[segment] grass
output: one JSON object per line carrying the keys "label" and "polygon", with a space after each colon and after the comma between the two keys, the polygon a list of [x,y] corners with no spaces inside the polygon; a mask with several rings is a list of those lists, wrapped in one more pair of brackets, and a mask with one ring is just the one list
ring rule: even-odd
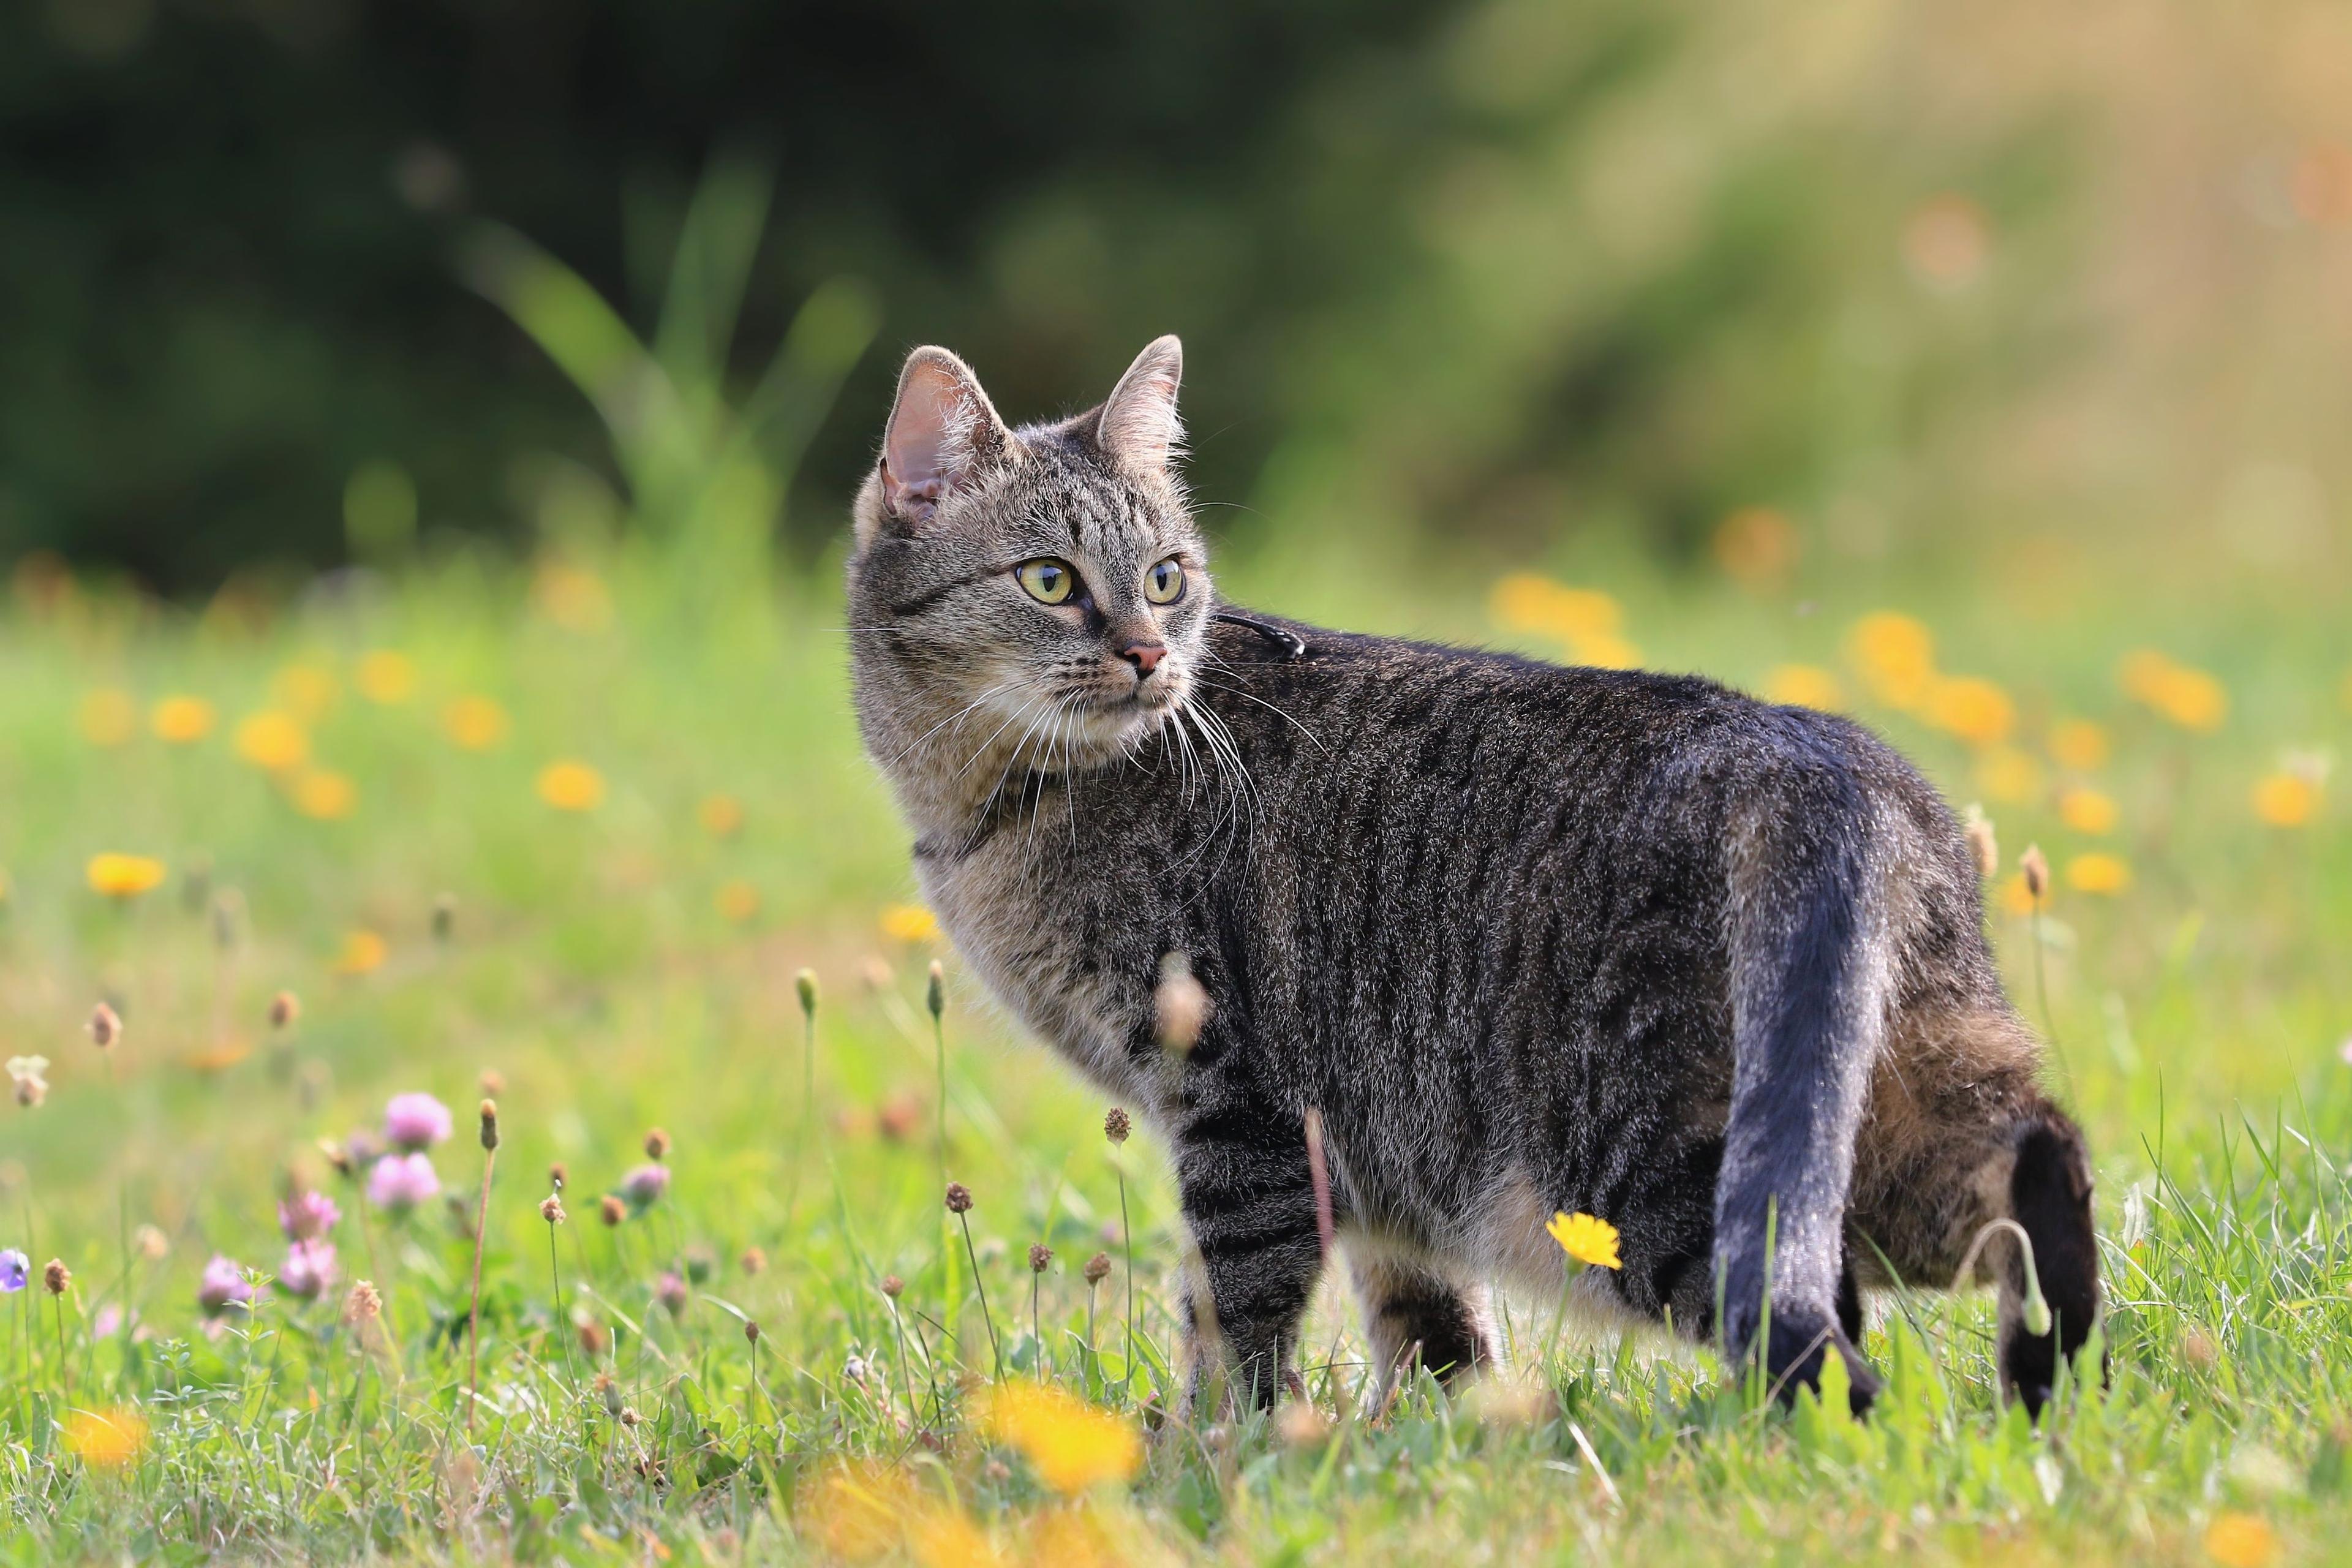
{"label": "grass", "polygon": [[[1650,661],[1754,685],[1836,678],[1850,701],[1994,819],[2004,851],[1994,919],[2015,995],[2050,1025],[2099,1157],[2113,1384],[2068,1390],[2039,1432],[1996,1397],[1984,1300],[1893,1300],[1868,1341],[1889,1390],[1871,1423],[1767,1406],[1703,1354],[1570,1331],[1550,1361],[1552,1300],[1509,1303],[1514,1373],[1452,1403],[1424,1381],[1371,1410],[1351,1308],[1327,1285],[1308,1327],[1312,1415],[1144,1426],[1176,1356],[1168,1279],[1184,1247],[1160,1149],[1104,1141],[1102,1103],[1003,1025],[913,911],[902,834],[849,726],[831,579],[793,584],[763,613],[683,623],[657,568],[625,552],[514,571],[470,557],[187,616],[26,576],[0,626],[0,1043],[51,1058],[46,1103],[0,1115],[0,1243],[70,1267],[70,1288],[0,1298],[0,1558],[1064,1562],[1779,1561],[2267,1563],[2345,1553],[2352,1322],[2352,1073],[2336,1049],[2351,1027],[2352,853],[2336,800],[2284,827],[2257,812],[2352,728],[2339,687],[2352,647],[2323,608],[2202,597],[2164,608],[2086,574],[2025,601],[1986,578],[1795,590],[1667,578],[1602,554],[1556,564],[1612,592]],[[1570,647],[1591,627],[1486,604],[1483,581],[1404,591],[1407,574],[1370,563],[1348,580],[1242,571],[1259,603],[1350,623]],[[457,1135],[431,1151],[445,1195],[395,1216],[321,1153],[414,1089],[455,1107]],[[336,1198],[339,1279],[314,1302],[278,1289],[207,1320],[195,1293],[211,1258],[279,1270],[275,1203],[295,1183]],[[1890,671],[1848,657],[1848,627],[1893,605],[1935,627],[1937,668],[1985,674],[2012,711],[1999,726],[1977,689],[1881,701]],[[2218,676],[2229,712],[2213,729],[2185,728],[2117,689],[2119,660],[2144,645]],[[479,1408],[469,1400],[468,1318],[484,1170],[472,1107],[488,1091],[501,1111],[480,1256]],[[285,710],[310,757],[272,771],[238,754],[243,718]],[[85,886],[87,861],[106,851],[161,858],[163,884],[119,900]],[[177,745],[150,732],[152,705],[175,693],[212,705],[210,730]],[[2013,866],[2029,841],[2047,850],[2056,888],[2039,910],[2017,903]],[[661,1127],[667,1189],[603,1220]],[[121,1015],[123,1038],[102,1053],[82,1030],[100,999]],[[382,1319],[354,1327],[341,1309],[357,1278],[381,1290]],[[933,957],[946,963],[939,1034],[925,1006]],[[448,704],[471,695],[472,741],[448,733]],[[1013,1393],[1043,1383],[1108,1419]],[[942,1210],[941,1162],[975,1206]],[[541,1217],[560,1161],[564,1225]]]}

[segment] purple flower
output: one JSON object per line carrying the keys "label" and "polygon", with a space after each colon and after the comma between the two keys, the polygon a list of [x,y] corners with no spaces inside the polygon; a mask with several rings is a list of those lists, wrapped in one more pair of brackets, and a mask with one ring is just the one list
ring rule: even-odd
{"label": "purple flower", "polygon": [[447,1107],[427,1092],[415,1091],[394,1096],[386,1106],[384,1132],[387,1141],[400,1149],[415,1152],[448,1139],[453,1131],[453,1115]]}
{"label": "purple flower", "polygon": [[656,1291],[656,1300],[675,1316],[683,1314],[688,1301],[688,1291],[685,1281],[676,1271],[666,1271],[659,1279]]}
{"label": "purple flower", "polygon": [[225,1256],[215,1254],[206,1265],[201,1279],[197,1294],[198,1301],[207,1317],[219,1317],[233,1305],[242,1306],[251,1303],[255,1293],[240,1265]]}
{"label": "purple flower", "polygon": [[30,1276],[29,1257],[21,1248],[0,1249],[0,1293],[14,1293],[23,1290],[27,1285]]}
{"label": "purple flower", "polygon": [[290,1294],[305,1300],[315,1300],[332,1280],[335,1271],[336,1253],[332,1244],[322,1240],[298,1240],[291,1245],[278,1277],[279,1284]]}
{"label": "purple flower", "polygon": [[278,1211],[281,1229],[289,1240],[297,1242],[314,1240],[323,1237],[340,1219],[340,1210],[332,1199],[317,1191],[305,1191],[279,1203]]}
{"label": "purple flower", "polygon": [[671,1178],[671,1173],[666,1165],[656,1163],[648,1163],[635,1167],[624,1177],[620,1194],[634,1208],[643,1209],[664,1196]]}
{"label": "purple flower", "polygon": [[369,1197],[377,1205],[402,1213],[436,1196],[441,1190],[437,1175],[429,1157],[420,1152],[403,1154],[387,1154],[379,1159],[372,1170],[369,1184]]}

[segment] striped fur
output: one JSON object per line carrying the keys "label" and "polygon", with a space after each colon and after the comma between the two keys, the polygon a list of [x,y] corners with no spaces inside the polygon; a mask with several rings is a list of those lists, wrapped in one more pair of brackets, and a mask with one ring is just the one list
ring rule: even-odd
{"label": "striped fur", "polygon": [[[1860,726],[1820,712],[1767,706],[1699,679],[1581,668],[1272,622],[1307,646],[1299,658],[1265,630],[1216,620],[1204,549],[1168,463],[1181,360],[1171,338],[1148,349],[1111,406],[1054,424],[961,434],[965,450],[994,454],[905,507],[886,455],[859,501],[849,580],[854,679],[863,733],[914,828],[917,874],[961,952],[1024,1023],[1168,1139],[1198,1258],[1194,1309],[1243,1393],[1267,1401],[1283,1386],[1322,1258],[1301,1118],[1321,1108],[1337,1219],[1381,1360],[1465,1374],[1494,1357],[1482,1293],[1496,1279],[1556,1289],[1559,1259],[1540,1227],[1554,1210],[1590,1211],[1619,1226],[1623,1269],[1587,1277],[1587,1304],[1716,1341],[1793,1389],[1839,1353],[1864,1405],[1877,1384],[1856,1351],[1858,1284],[1947,1286],[1985,1222],[2014,1215],[2032,1232],[2059,1321],[2054,1342],[2024,1334],[2013,1251],[1991,1246],[1979,1272],[2001,1290],[2004,1369],[2036,1406],[2099,1310],[2080,1136],[2037,1087],[2038,1047],[2004,998],[1983,932],[1978,878],[1958,825],[1918,773]],[[1196,1047],[1173,1057],[1158,1041],[1152,992],[1168,952],[1184,952],[1213,1005]],[[923,349],[892,422],[938,420],[926,398],[997,416],[960,360]],[[1041,554],[1074,564],[1086,603],[1046,607],[1022,591],[1012,569]],[[1141,575],[1172,555],[1189,574],[1179,602],[1148,605]],[[1145,677],[1118,653],[1139,637],[1163,640],[1167,657]]]}

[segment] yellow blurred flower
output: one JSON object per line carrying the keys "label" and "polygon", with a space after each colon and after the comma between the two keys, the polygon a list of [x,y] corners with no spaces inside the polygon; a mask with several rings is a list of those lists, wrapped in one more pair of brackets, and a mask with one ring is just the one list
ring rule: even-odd
{"label": "yellow blurred flower", "polygon": [[298,663],[282,668],[273,679],[271,689],[275,701],[305,723],[317,721],[332,707],[340,690],[332,672],[316,664]]}
{"label": "yellow blurred flower", "polygon": [[173,744],[192,744],[204,739],[215,726],[216,715],[213,704],[200,698],[182,694],[163,698],[152,709],[150,717],[151,731],[161,740]]}
{"label": "yellow blurred flower", "polygon": [[125,1406],[101,1411],[73,1409],[64,1422],[63,1440],[66,1449],[89,1466],[99,1468],[116,1468],[133,1462],[144,1449],[149,1433],[148,1423],[136,1409]]}
{"label": "yellow blurred flower", "polygon": [[907,1543],[909,1553],[924,1568],[997,1568],[1006,1561],[980,1526],[965,1514],[950,1507],[942,1506],[922,1510],[907,1528]]}
{"label": "yellow blurred flower", "polygon": [[1979,755],[1974,772],[1978,787],[1990,798],[2006,804],[2021,804],[2032,800],[2042,790],[2043,779],[2042,765],[2028,752],[2013,746],[1997,745],[1986,748]]}
{"label": "yellow blurred flower", "polygon": [[1560,1211],[1546,1226],[1547,1232],[1568,1257],[1586,1265],[1617,1269],[1622,1268],[1618,1250],[1619,1233],[1615,1226],[1589,1214],[1580,1213],[1571,1215]]}
{"label": "yellow blurred flower", "polygon": [[307,770],[294,778],[288,794],[299,812],[318,820],[340,820],[352,815],[357,804],[357,786],[347,775],[329,770]]}
{"label": "yellow blurred flower", "polygon": [[541,799],[552,808],[569,812],[588,812],[602,803],[605,791],[604,779],[595,768],[576,760],[562,760],[549,764],[538,774],[537,790]]}
{"label": "yellow blurred flower", "polygon": [[1925,701],[1935,675],[1934,638],[1923,622],[1899,612],[1879,611],[1862,616],[1850,630],[1846,643],[1847,657],[1874,699],[1892,707],[1909,710]]}
{"label": "yellow blurred flower", "polygon": [[717,837],[730,837],[741,829],[744,819],[743,808],[734,796],[724,794],[714,794],[702,800],[698,808],[699,821],[706,831]]}
{"label": "yellow blurred flower", "polygon": [[254,765],[274,773],[297,767],[308,760],[310,752],[309,739],[301,724],[287,712],[268,709],[249,715],[239,723],[234,739],[239,755]]}
{"label": "yellow blurred flower", "polygon": [[1801,544],[1792,521],[1782,512],[1774,508],[1756,506],[1738,509],[1727,516],[1715,533],[1713,546],[1717,562],[1732,577],[1751,587],[1767,586],[1786,577],[1798,559]]}
{"label": "yellow blurred flower", "polygon": [[2128,864],[2119,857],[2103,852],[2089,852],[2074,857],[2067,865],[2067,880],[2071,887],[2083,893],[2105,896],[2119,894],[2130,885],[2131,874]]}
{"label": "yellow blurred flower", "polygon": [[450,701],[442,712],[444,730],[454,742],[467,750],[485,751],[498,744],[509,731],[509,721],[504,709],[496,701],[483,695],[466,695]]}
{"label": "yellow blurred flower", "polygon": [[120,900],[132,899],[152,889],[165,879],[165,867],[160,859],[145,856],[111,852],[95,854],[86,864],[86,877],[89,887],[96,893]]}
{"label": "yellow blurred flower", "polygon": [[939,922],[931,910],[922,905],[902,904],[888,907],[882,913],[879,923],[883,935],[898,942],[911,943],[937,940],[940,931]]}
{"label": "yellow blurred flower", "polygon": [[2305,773],[2280,771],[2261,778],[2252,792],[2252,805],[2259,819],[2275,827],[2292,827],[2305,826],[2316,815],[2322,797],[2321,784]]}
{"label": "yellow blurred flower", "polygon": [[1845,691],[1834,673],[1817,666],[1802,664],[1783,664],[1769,670],[1763,682],[1762,694],[1766,700],[1777,703],[1829,710],[1842,710],[1845,705]]}
{"label": "yellow blurred flower", "polygon": [[2116,826],[2119,814],[2114,800],[2102,792],[2086,787],[2074,787],[2064,791],[2059,795],[2058,807],[2061,819],[2069,828],[2080,833],[2095,836],[2108,834]]}
{"label": "yellow blurred flower", "polygon": [[715,907],[725,919],[737,923],[748,922],[758,914],[761,904],[761,895],[752,884],[744,879],[730,879],[719,889],[715,897]]}
{"label": "yellow blurred flower", "polygon": [[2126,656],[2119,669],[2119,682],[2126,694],[2181,728],[2206,733],[2219,729],[2228,714],[2228,694],[2219,680],[2209,673],[2178,663],[2156,649],[2138,649]]}
{"label": "yellow blurred flower", "polygon": [[1149,1558],[1138,1546],[1139,1534],[1148,1528],[1137,1520],[1118,1514],[1107,1521],[1096,1507],[1065,1507],[1044,1510],[1032,1516],[1023,1546],[1022,1560],[1041,1568],[1124,1568]]}
{"label": "yellow blurred flower", "polygon": [[1925,715],[1929,722],[1977,746],[1990,746],[2006,741],[2016,720],[2014,706],[2007,693],[1994,682],[1977,677],[1952,677],[1931,679],[1925,699]]}
{"label": "yellow blurred flower", "polygon": [[908,1471],[872,1461],[832,1465],[800,1484],[793,1513],[803,1531],[831,1557],[855,1562],[871,1562],[898,1549],[908,1523],[920,1510],[923,1502]]}
{"label": "yellow blurred flower", "polygon": [[611,599],[604,582],[593,574],[564,563],[551,561],[541,563],[534,576],[530,597],[536,609],[548,619],[567,629],[581,632],[601,631],[611,620]]}
{"label": "yellow blurred flower", "polygon": [[112,747],[128,743],[137,731],[137,709],[130,693],[118,688],[98,688],[85,693],[78,709],[78,722],[84,738],[95,745]]}
{"label": "yellow blurred flower", "polygon": [[2014,918],[2024,918],[2032,914],[2036,901],[2025,874],[2021,870],[2003,879],[2000,885],[1997,903],[2002,912]]}
{"label": "yellow blurred flower", "polygon": [[2063,767],[2079,772],[2091,772],[2104,765],[2111,752],[2108,736],[2102,726],[2087,720],[2067,720],[2053,725],[2048,736],[2048,748],[2052,758]]}
{"label": "yellow blurred flower", "polygon": [[354,683],[368,700],[385,705],[404,703],[414,694],[417,677],[412,659],[396,650],[382,649],[368,652],[360,660],[354,672]]}
{"label": "yellow blurred flower", "polygon": [[1143,1453],[1140,1436],[1127,1421],[1050,1386],[1019,1382],[998,1385],[985,1396],[980,1426],[994,1440],[1020,1450],[1043,1483],[1067,1496],[1132,1478],[1141,1464]]}
{"label": "yellow blurred flower", "polygon": [[1622,636],[1623,614],[1616,600],[1601,591],[1573,588],[1535,574],[1513,574],[1498,581],[1490,596],[1490,611],[1496,622],[1507,629],[1548,637],[1563,643],[1575,661],[1601,668],[1628,668],[1639,662],[1639,651]]}
{"label": "yellow blurred flower", "polygon": [[2278,1558],[2279,1543],[2273,1529],[2261,1517],[2241,1512],[2226,1511],[2213,1518],[2203,1541],[2208,1556],[2225,1568],[2265,1568]]}
{"label": "yellow blurred flower", "polygon": [[383,936],[370,930],[357,929],[347,933],[341,950],[331,966],[332,973],[343,975],[362,975],[379,968],[389,956],[388,943]]}

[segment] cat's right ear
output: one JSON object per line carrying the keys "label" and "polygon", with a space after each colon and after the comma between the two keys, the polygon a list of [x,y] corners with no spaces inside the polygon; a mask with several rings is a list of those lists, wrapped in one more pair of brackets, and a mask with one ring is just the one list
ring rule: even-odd
{"label": "cat's right ear", "polygon": [[918,527],[929,522],[948,495],[976,479],[1004,454],[1010,435],[971,369],[953,353],[933,345],[915,349],[904,365],[885,438],[879,477],[882,505],[893,517]]}

